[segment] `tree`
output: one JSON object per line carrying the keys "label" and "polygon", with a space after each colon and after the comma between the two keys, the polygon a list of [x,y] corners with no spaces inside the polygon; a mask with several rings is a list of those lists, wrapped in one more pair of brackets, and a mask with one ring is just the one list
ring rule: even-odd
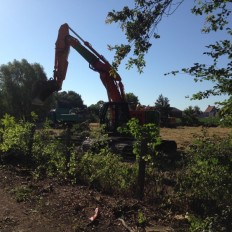
{"label": "tree", "polygon": [[149,50],[152,44],[151,44],[150,40],[152,37],[156,39],[161,37],[155,31],[156,27],[162,19],[163,16],[171,15],[179,6],[184,0],[135,0],[134,8],[130,8],[126,6],[120,11],[113,10],[109,12],[106,19],[106,23],[119,23],[122,30],[125,33],[128,43],[119,45],[109,46],[109,50],[115,50],[115,55],[113,65],[116,69],[120,64],[121,62],[131,51],[133,48],[133,55],[129,59],[127,63],[127,68],[130,68],[135,65],[140,73],[142,72],[145,65],[145,61],[144,56]]}
{"label": "tree", "polygon": [[198,111],[195,111],[199,109],[195,106],[195,107],[190,106],[188,107],[183,111],[184,115],[182,118],[182,122],[186,125],[192,126],[197,125],[199,124],[199,120],[198,120],[197,116]]}
{"label": "tree", "polygon": [[155,103],[155,107],[158,109],[161,114],[161,117],[164,118],[168,118],[171,108],[170,107],[169,100],[166,96],[165,98],[161,93]]}
{"label": "tree", "polygon": [[132,103],[139,104],[139,101],[138,96],[137,96],[132,93],[126,93],[126,96],[127,102]]}
{"label": "tree", "polygon": [[[121,62],[130,52],[133,45],[134,49],[131,57],[130,55],[127,65],[127,69],[135,65],[140,73],[145,66],[145,61],[144,57],[152,45],[150,41],[152,37],[157,38],[161,37],[154,32],[163,16],[172,15],[184,0],[135,0],[134,8],[125,7],[120,11],[114,11],[109,12],[106,21],[108,23],[119,23],[126,36],[128,43],[114,46],[109,46],[109,50],[115,50],[114,68],[117,67]],[[215,84],[212,88],[205,91],[196,93],[192,97],[192,99],[200,99],[207,98],[212,95],[220,95],[224,94],[228,95],[228,99],[220,104],[224,107],[221,111],[222,116],[232,117],[232,62],[232,50],[231,39],[225,39],[206,46],[209,50],[203,54],[212,58],[212,64],[210,65],[195,63],[191,68],[183,68],[182,71],[193,76],[195,81],[210,81]],[[229,19],[231,15],[231,0],[203,0],[199,1],[194,1],[195,5],[191,10],[194,15],[204,15],[206,23],[201,32],[207,33],[214,31],[223,30],[227,32],[229,38],[232,34],[232,30],[229,24]],[[172,74],[178,73],[178,71],[173,71]],[[223,58],[223,65],[221,65],[221,61]]]}
{"label": "tree", "polygon": [[[232,113],[232,44],[230,39],[225,39],[206,46],[208,50],[202,54],[209,56],[212,60],[212,63],[210,65],[195,63],[192,67],[188,68],[183,68],[182,71],[194,77],[195,82],[202,81],[210,81],[214,84],[213,88],[204,91],[200,91],[195,94],[193,94],[192,99],[196,99],[200,100],[211,96],[222,95],[228,95],[228,99],[223,102],[219,103],[223,106],[221,111],[221,116],[227,116],[231,117]],[[205,26],[202,30],[202,32],[209,33],[213,31],[224,30],[227,32],[228,37],[232,36],[232,30],[229,26],[229,16],[231,15],[231,11],[228,4],[232,1],[212,1],[207,4],[202,4],[198,7],[195,6],[192,11],[195,15],[199,15],[206,14],[207,16],[206,20],[207,24]],[[175,71],[171,73],[174,74],[178,73],[180,71]]]}
{"label": "tree", "polygon": [[92,121],[95,122],[99,121],[99,116],[100,110],[102,106],[104,103],[105,102],[101,100],[99,101],[95,104],[91,104],[88,108],[89,111],[91,115]]}
{"label": "tree", "polygon": [[202,113],[199,106],[194,106],[194,109],[193,107],[195,115],[200,115]]}
{"label": "tree", "polygon": [[27,60],[23,59],[20,61],[15,60],[12,62],[10,62],[6,65],[0,65],[0,90],[1,100],[0,102],[2,111],[0,116],[6,113],[11,115],[16,118],[20,118],[29,119],[32,111],[34,111],[39,114],[44,114],[49,107],[50,101],[42,108],[36,108],[31,104],[32,96],[32,87],[34,83],[38,80],[46,80],[47,78],[42,66],[37,63],[29,64]]}
{"label": "tree", "polygon": [[131,109],[135,109],[138,104],[140,104],[138,97],[139,96],[137,96],[132,93],[127,93],[126,95],[126,99],[128,103],[132,103],[130,105]]}
{"label": "tree", "polygon": [[62,92],[58,92],[55,97],[56,101],[57,107],[62,108],[76,108],[83,109],[87,107],[83,104],[83,101],[80,94],[77,93],[73,91],[67,91],[69,92],[63,91]]}

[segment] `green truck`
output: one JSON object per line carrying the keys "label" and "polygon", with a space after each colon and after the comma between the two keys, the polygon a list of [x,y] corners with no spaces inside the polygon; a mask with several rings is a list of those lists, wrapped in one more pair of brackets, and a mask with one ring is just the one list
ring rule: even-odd
{"label": "green truck", "polygon": [[85,110],[81,110],[66,108],[55,108],[57,109],[52,109],[49,113],[48,118],[51,122],[52,126],[53,125],[71,124],[80,123],[86,121],[88,118]]}

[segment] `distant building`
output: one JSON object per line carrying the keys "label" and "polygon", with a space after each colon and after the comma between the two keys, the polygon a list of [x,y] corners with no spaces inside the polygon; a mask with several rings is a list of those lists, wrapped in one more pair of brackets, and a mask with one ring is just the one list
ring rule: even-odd
{"label": "distant building", "polygon": [[177,118],[182,118],[183,113],[182,112],[182,111],[174,107],[171,107],[171,109],[169,115],[169,116]]}
{"label": "distant building", "polygon": [[204,112],[204,114],[203,112],[204,117],[210,117],[215,116],[218,111],[218,109],[214,106],[212,106],[208,105],[208,106]]}

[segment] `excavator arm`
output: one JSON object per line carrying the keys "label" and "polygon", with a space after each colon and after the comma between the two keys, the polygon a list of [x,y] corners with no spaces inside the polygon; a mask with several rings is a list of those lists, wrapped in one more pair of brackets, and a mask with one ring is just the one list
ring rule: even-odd
{"label": "excavator arm", "polygon": [[[76,33],[66,23],[60,26],[57,40],[55,44],[55,60],[53,78],[45,82],[40,82],[35,85],[37,85],[34,89],[34,97],[33,104],[38,105],[42,105],[45,100],[54,92],[61,90],[63,82],[65,79],[68,67],[68,59],[70,48],[71,47],[75,49],[89,64],[89,67],[93,70],[99,73],[102,82],[106,89],[109,101],[110,102],[125,102],[125,98],[124,87],[121,81],[121,78],[118,73],[113,71],[113,68],[107,60],[94,49],[92,47],[89,43],[85,41]],[[69,33],[70,31],[74,33],[78,38],[73,37]],[[112,72],[115,75],[111,75]]]}

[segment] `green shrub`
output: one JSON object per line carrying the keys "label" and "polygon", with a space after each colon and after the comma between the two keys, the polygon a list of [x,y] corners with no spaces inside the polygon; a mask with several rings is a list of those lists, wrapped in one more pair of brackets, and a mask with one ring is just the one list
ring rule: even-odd
{"label": "green shrub", "polygon": [[78,173],[77,174],[77,178],[94,187],[101,189],[106,192],[111,193],[113,192],[118,193],[122,193],[131,190],[135,183],[136,170],[134,165],[126,163],[123,163],[120,157],[113,154],[107,149],[102,149],[100,153],[96,154],[89,152],[85,153],[81,159],[77,166]]}
{"label": "green shrub", "polygon": [[66,169],[66,164],[65,149],[64,145],[59,142],[61,141],[56,140],[52,140],[46,132],[42,130],[36,132],[34,140],[33,151],[33,159],[35,166],[35,172],[36,177],[42,177],[51,176],[55,175],[55,174],[60,176],[65,175]]}
{"label": "green shrub", "polygon": [[220,118],[215,116],[211,116],[213,117],[199,118],[199,121],[202,126],[215,127],[219,126],[220,124]]}
{"label": "green shrub", "polygon": [[17,187],[12,190],[11,189],[11,193],[15,194],[16,200],[18,202],[23,202],[29,200],[31,196],[33,190],[30,187],[26,186],[21,186]]}
{"label": "green shrub", "polygon": [[76,155],[74,151],[71,147],[67,147],[66,141],[60,141],[57,137],[48,126],[47,122],[45,122],[42,128],[36,130],[35,127],[36,127],[34,123],[27,122],[22,120],[18,122],[16,122],[15,118],[8,115],[5,115],[1,121],[0,138],[0,154],[1,162],[6,163],[26,165],[34,171],[34,176],[38,178],[39,177],[53,176],[55,175],[64,178],[70,177],[74,178],[75,157]]}
{"label": "green shrub", "polygon": [[[203,131],[202,136],[196,139],[192,146],[189,149],[188,154],[189,158],[187,166],[181,174],[180,181],[181,179],[181,190],[183,195],[193,214],[196,214],[199,219],[198,222],[202,220],[201,224],[205,226],[206,224],[215,228],[226,227],[226,230],[222,231],[231,231],[232,225],[228,216],[231,216],[231,213],[225,213],[224,209],[232,209],[231,197],[232,193],[232,137],[228,136],[227,138],[221,139],[215,136],[210,138],[207,134],[207,131]],[[223,218],[221,221],[217,218]],[[220,224],[222,220],[224,225]],[[210,231],[218,231],[217,229]],[[199,230],[191,230],[195,232]]]}
{"label": "green shrub", "polygon": [[70,141],[66,141],[66,139],[60,140],[57,136],[50,128],[45,125],[44,127],[36,131],[34,135],[33,149],[32,150],[33,160],[35,164],[35,171],[34,173],[36,177],[40,178],[48,176],[56,176],[63,179],[71,178],[71,180],[75,182],[75,178],[76,172],[75,174],[76,160],[76,149],[72,145]]}
{"label": "green shrub", "polygon": [[226,117],[222,117],[220,120],[220,122],[219,122],[221,126],[226,127],[230,127],[231,129],[232,125],[232,115],[227,115]]}
{"label": "green shrub", "polygon": [[184,126],[196,126],[200,125],[199,119],[194,115],[184,115],[181,119],[181,124]]}
{"label": "green shrub", "polygon": [[5,162],[29,164],[32,160],[31,154],[33,139],[34,130],[35,128],[33,123],[23,121],[23,120],[16,122],[14,117],[7,115],[5,115],[1,121],[1,127],[0,131],[1,137],[0,149],[1,153],[1,160]]}

